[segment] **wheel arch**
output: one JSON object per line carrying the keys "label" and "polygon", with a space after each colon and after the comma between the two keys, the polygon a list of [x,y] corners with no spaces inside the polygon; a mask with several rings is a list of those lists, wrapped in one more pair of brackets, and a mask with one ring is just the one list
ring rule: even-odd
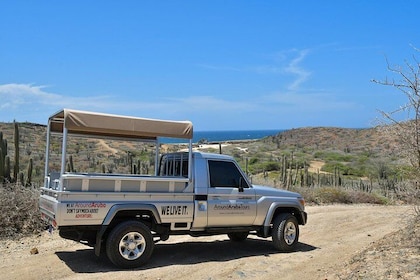
{"label": "wheel arch", "polygon": [[157,209],[154,205],[148,204],[138,204],[134,203],[132,204],[116,204],[112,206],[105,217],[100,229],[96,235],[95,253],[98,257],[100,254],[102,243],[103,240],[112,229],[118,224],[123,221],[130,220],[139,220],[144,222],[150,228],[157,224],[161,224],[161,220]]}
{"label": "wheel arch", "polygon": [[296,217],[297,220],[300,225],[304,225],[306,222],[305,217],[302,213],[302,212],[297,206],[293,205],[286,205],[282,203],[272,203],[267,213],[264,223],[264,229],[263,236],[267,238],[270,234],[271,224],[272,224],[274,219],[279,215],[285,213],[289,213]]}
{"label": "wheel arch", "polygon": [[135,217],[139,215],[147,214],[151,214],[151,218],[153,219],[155,223],[160,224],[161,220],[157,209],[154,205],[150,204],[116,204],[111,207],[103,221],[102,225],[108,226],[111,225],[116,218],[127,217]]}

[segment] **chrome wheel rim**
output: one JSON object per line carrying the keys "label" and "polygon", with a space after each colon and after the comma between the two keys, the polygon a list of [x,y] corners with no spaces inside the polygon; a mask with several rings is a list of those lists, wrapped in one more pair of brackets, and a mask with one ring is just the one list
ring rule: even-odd
{"label": "chrome wheel rim", "polygon": [[127,260],[133,260],[137,259],[142,255],[145,250],[146,244],[144,237],[140,233],[136,232],[130,232],[123,236],[124,237],[120,240],[119,247],[119,251],[122,257]]}

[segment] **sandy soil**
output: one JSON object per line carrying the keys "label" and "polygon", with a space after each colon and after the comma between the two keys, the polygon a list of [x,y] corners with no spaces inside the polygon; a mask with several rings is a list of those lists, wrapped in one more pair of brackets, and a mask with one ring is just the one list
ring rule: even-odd
{"label": "sandy soil", "polygon": [[112,153],[112,154],[116,154],[120,151],[118,149],[112,148],[104,141],[106,140],[100,139],[98,141],[99,143],[98,144],[105,150]]}
{"label": "sandy soil", "polygon": [[317,174],[318,173],[323,174],[327,174],[328,172],[321,171],[321,169],[325,164],[325,162],[323,161],[317,161],[315,160],[310,162],[310,165],[308,169],[309,172]]}
{"label": "sandy soil", "polygon": [[[165,242],[157,243],[151,261],[145,267],[134,270],[117,270],[106,259],[94,257],[93,249],[80,244],[62,239],[56,234],[45,233],[35,237],[19,240],[0,241],[0,279],[171,279],[342,279],[340,273],[352,269],[351,262],[357,254],[381,240],[386,235],[401,230],[413,211],[413,206],[332,205],[328,206],[307,206],[309,218],[308,224],[300,228],[300,243],[296,252],[288,253],[275,252],[269,240],[252,237],[241,243],[230,242],[225,235],[197,238],[186,236],[174,236]],[[34,255],[29,252],[36,247],[40,253]]]}

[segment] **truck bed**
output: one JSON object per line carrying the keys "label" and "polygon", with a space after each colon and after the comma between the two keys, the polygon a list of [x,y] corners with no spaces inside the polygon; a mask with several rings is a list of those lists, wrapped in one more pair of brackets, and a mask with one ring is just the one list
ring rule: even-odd
{"label": "truck bed", "polygon": [[61,176],[63,182],[62,186],[58,184],[58,179],[52,181],[49,188],[43,187],[40,199],[40,208],[43,218],[49,221],[55,226],[72,225],[72,224],[87,225],[101,224],[112,206],[123,203],[126,205],[131,204],[152,203],[157,207],[157,211],[164,211],[164,215],[169,207],[178,203],[182,202],[188,211],[184,210],[184,215],[180,215],[177,220],[186,222],[190,222],[192,218],[193,196],[193,189],[187,178],[182,177],[111,174],[66,173]]}

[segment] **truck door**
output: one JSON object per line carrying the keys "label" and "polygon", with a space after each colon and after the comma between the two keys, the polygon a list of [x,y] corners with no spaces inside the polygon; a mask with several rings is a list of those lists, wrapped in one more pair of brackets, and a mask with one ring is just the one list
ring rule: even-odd
{"label": "truck door", "polygon": [[208,160],[209,173],[208,204],[208,227],[231,226],[241,226],[252,225],[256,216],[256,203],[255,192],[253,188],[249,186],[242,173],[234,162],[230,161],[216,160]]}

